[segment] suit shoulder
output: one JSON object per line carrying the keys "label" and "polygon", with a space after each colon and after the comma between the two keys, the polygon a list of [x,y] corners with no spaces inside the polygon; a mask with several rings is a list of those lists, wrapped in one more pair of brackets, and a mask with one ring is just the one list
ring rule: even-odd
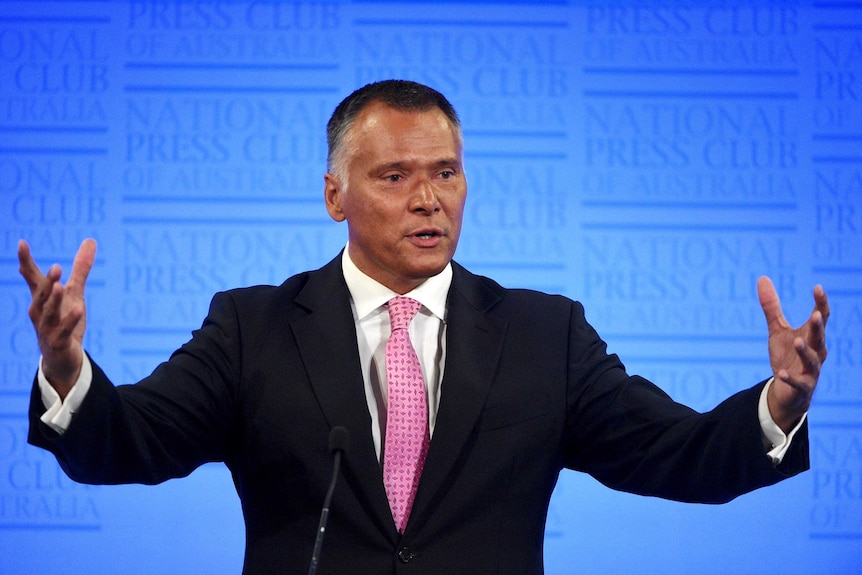
{"label": "suit shoulder", "polygon": [[324,293],[335,290],[344,283],[343,276],[341,271],[340,256],[337,256],[319,269],[300,272],[287,278],[279,285],[258,285],[236,288],[221,292],[215,297],[229,297],[237,301],[250,301],[259,302],[268,298],[282,301],[295,299],[307,286],[311,286],[312,291]]}
{"label": "suit shoulder", "polygon": [[578,302],[560,294],[551,294],[533,289],[504,287],[492,278],[472,273],[461,266],[453,263],[456,280],[465,292],[473,295],[472,299],[485,301],[496,300],[492,307],[507,309],[511,308],[527,310],[531,312],[537,309],[551,313],[568,313],[573,305],[578,312],[583,314],[583,306]]}
{"label": "suit shoulder", "polygon": [[219,292],[216,296],[226,296],[237,301],[243,301],[250,300],[259,301],[263,299],[275,297],[279,298],[290,297],[300,292],[305,285],[307,285],[310,274],[314,272],[305,271],[292,276],[287,279],[279,285],[262,284],[233,288]]}

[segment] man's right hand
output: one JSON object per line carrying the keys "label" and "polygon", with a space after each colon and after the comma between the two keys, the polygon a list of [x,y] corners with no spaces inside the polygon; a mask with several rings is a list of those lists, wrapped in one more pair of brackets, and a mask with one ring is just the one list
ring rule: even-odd
{"label": "man's right hand", "polygon": [[53,264],[44,275],[31,256],[29,245],[23,239],[18,244],[19,271],[29,286],[31,294],[29,316],[34,326],[42,356],[42,372],[62,399],[66,397],[77,379],[81,369],[83,358],[82,342],[86,328],[85,283],[95,260],[96,242],[92,239],[85,239],[74,258],[71,274],[65,285],[60,283],[61,273],[60,265]]}

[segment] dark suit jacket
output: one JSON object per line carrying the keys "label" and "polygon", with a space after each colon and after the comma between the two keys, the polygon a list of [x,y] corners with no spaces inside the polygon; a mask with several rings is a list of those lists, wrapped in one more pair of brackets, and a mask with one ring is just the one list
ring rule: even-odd
{"label": "dark suit jacket", "polygon": [[60,438],[37,420],[44,410],[36,387],[32,396],[30,442],[52,451],[71,478],[88,483],[155,482],[186,475],[206,461],[224,461],[232,473],[246,522],[245,573],[305,573],[331,468],[328,437],[331,427],[346,426],[352,439],[331,511],[319,573],[541,574],[543,538],[549,499],[563,467],[587,472],[612,488],[686,501],[723,502],[808,468],[806,430],[801,432],[778,470],[764,454],[757,414],[761,385],[735,395],[702,416],[675,402],[648,381],[628,374],[585,320],[581,305],[563,297],[503,288],[456,265],[448,302],[446,363],[436,427],[410,521],[403,536],[398,536],[390,513],[372,440],[348,292],[338,257],[322,269],[292,277],[279,287],[253,287],[216,294],[205,322],[189,342],[141,383],[115,388],[96,365],[93,386],[69,430]]}

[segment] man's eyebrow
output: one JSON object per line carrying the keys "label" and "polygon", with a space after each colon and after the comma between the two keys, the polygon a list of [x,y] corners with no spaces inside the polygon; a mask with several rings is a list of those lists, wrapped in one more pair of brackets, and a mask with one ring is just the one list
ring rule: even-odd
{"label": "man's eyebrow", "polygon": [[461,169],[462,161],[458,158],[452,157],[454,158],[448,158],[442,159],[434,163],[433,166],[434,169],[458,167],[456,168]]}
{"label": "man's eyebrow", "polygon": [[401,170],[405,169],[407,164],[404,162],[397,161],[393,162],[384,163],[374,167],[374,171],[385,171],[393,169]]}
{"label": "man's eyebrow", "polygon": [[[397,169],[401,170],[410,168],[413,162],[409,161],[392,161],[394,162],[383,163],[376,167],[376,170],[380,171],[384,171],[392,169]],[[432,168],[437,169],[442,167],[461,166],[463,161],[456,157],[444,158],[432,163]]]}

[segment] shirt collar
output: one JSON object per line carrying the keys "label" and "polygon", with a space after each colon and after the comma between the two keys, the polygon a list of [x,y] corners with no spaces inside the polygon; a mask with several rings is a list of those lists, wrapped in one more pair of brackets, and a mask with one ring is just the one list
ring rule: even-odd
{"label": "shirt collar", "polygon": [[[384,286],[361,271],[352,261],[349,256],[349,244],[344,250],[342,256],[342,271],[357,314],[357,320],[361,320],[399,294]],[[403,295],[418,301],[429,311],[441,321],[445,321],[446,300],[451,283],[453,274],[450,262],[439,274],[428,278],[416,288]]]}

